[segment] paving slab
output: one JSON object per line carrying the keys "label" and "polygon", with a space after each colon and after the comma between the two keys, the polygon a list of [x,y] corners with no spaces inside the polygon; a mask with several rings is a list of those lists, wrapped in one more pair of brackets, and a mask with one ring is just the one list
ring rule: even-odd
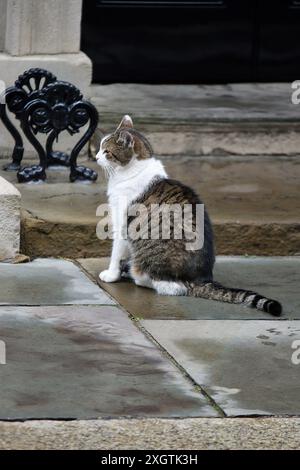
{"label": "paving slab", "polygon": [[[116,283],[106,283],[99,281],[98,275],[103,270],[108,268],[109,258],[98,258],[96,259],[82,259],[78,260],[81,266],[119,303],[136,318],[151,319],[240,319],[276,319],[268,314],[250,308],[197,298],[185,297],[159,296],[152,290],[136,286],[127,280]],[[300,257],[217,257],[215,269],[215,279],[225,285],[258,291],[271,298],[279,299],[283,306],[282,320],[291,319],[300,319],[300,295],[299,291],[300,279]]]}
{"label": "paving slab", "polygon": [[0,450],[133,450],[246,450],[299,450],[300,444],[300,418],[197,418],[178,419],[149,418],[145,419],[135,419],[85,420],[67,422],[55,421],[29,421],[22,423],[0,422]]}
{"label": "paving slab", "polygon": [[78,419],[85,419],[101,417],[146,416],[182,417],[187,416],[218,416],[217,412],[207,400],[145,336],[128,317],[125,312],[113,306],[61,306],[57,307],[0,307],[1,340],[6,343],[6,365],[0,365],[0,419],[10,420],[35,418]]}
{"label": "paving slab", "polygon": [[0,263],[0,305],[41,305],[92,304],[102,304],[107,305],[115,303],[108,295],[97,286],[76,266],[72,262],[64,260],[48,259],[37,259],[32,262],[24,264],[12,264]]}
{"label": "paving slab", "polygon": [[229,416],[254,415],[300,415],[300,321],[245,321],[197,320],[193,321],[159,320],[146,320],[141,323],[148,331],[190,375],[215,401],[225,412]]}

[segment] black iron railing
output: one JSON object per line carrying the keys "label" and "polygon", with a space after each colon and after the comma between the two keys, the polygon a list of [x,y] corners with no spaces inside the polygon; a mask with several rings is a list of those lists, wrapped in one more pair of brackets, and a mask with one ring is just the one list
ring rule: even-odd
{"label": "black iron railing", "polygon": [[[97,173],[93,170],[86,167],[77,165],[77,157],[96,129],[98,122],[98,113],[95,107],[89,102],[84,100],[80,90],[70,83],[58,80],[50,71],[35,68],[27,71],[19,77],[14,86],[7,88],[1,98],[0,107],[0,118],[6,128],[14,138],[15,144],[12,155],[12,162],[5,166],[4,170],[17,171],[18,182],[26,182],[46,180],[46,170],[48,166],[57,165],[70,167],[70,181],[85,180],[96,181]],[[21,168],[24,151],[23,139],[20,133],[10,119],[7,113],[7,109],[14,114],[19,123],[24,134],[37,152],[39,159],[39,164]],[[66,131],[71,135],[78,133],[83,126],[88,126],[87,130],[73,148],[70,154],[53,150],[54,143],[62,132]],[[38,139],[38,134],[44,134],[48,135],[45,146]]]}

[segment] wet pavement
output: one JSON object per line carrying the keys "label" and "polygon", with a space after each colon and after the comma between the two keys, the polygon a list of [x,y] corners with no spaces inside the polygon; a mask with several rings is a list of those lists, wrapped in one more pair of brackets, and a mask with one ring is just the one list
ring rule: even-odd
{"label": "wet pavement", "polygon": [[187,418],[196,417],[300,415],[300,385],[299,258],[270,258],[222,257],[217,260],[216,277],[219,281],[255,289],[277,298],[283,302],[284,314],[280,320],[250,309],[190,298],[160,297],[150,290],[134,286],[128,281],[112,284],[96,284],[96,275],[107,265],[108,259],[79,260],[75,263],[66,260],[40,259],[30,263],[18,265],[0,264],[0,338],[6,348],[6,364],[0,365],[0,420],[53,419],[83,419],[117,417],[138,417]]}
{"label": "wet pavement", "polygon": [[300,415],[300,321],[232,321],[208,320],[182,321],[146,320],[141,323],[151,334],[214,400],[225,412],[227,416],[268,415]]}
{"label": "wet pavement", "polygon": [[6,364],[0,365],[0,419],[10,420],[29,419],[87,419],[100,417],[141,416],[181,417],[188,416],[218,416],[219,412],[210,402],[161,352],[128,317],[126,313],[116,306],[114,301],[71,262],[60,260],[36,260],[31,263],[19,265],[0,264],[0,338],[6,349]]}
{"label": "wet pavement", "polygon": [[[100,282],[101,286],[112,296],[132,315],[139,320],[144,328],[214,401],[228,416],[277,415],[300,415],[300,296],[299,292],[300,270],[300,257],[218,257],[215,270],[215,279],[223,284],[257,291],[281,301],[283,306],[283,314],[280,319],[247,307],[187,297],[158,296],[154,291],[136,286],[127,280],[117,283],[109,284]],[[108,259],[78,260],[83,268],[97,281],[100,270],[107,268]]]}
{"label": "wet pavement", "polygon": [[83,274],[79,268],[69,261],[52,259],[37,259],[30,263],[13,265],[4,263],[0,264],[0,305],[49,305],[88,304],[108,305],[116,303],[110,297],[100,290]]}
{"label": "wet pavement", "polygon": [[[176,319],[180,320],[211,319],[227,320],[232,319],[251,320],[260,319],[271,320],[278,319],[263,312],[237,305],[228,304],[191,297],[169,297],[159,296],[152,290],[136,286],[127,280],[116,283],[106,283],[100,282],[98,276],[100,272],[108,267],[109,258],[96,259],[82,259],[78,260],[81,266],[120,304],[129,312],[137,318],[142,319]],[[300,257],[217,257],[214,275],[216,280],[225,285],[256,291],[262,294],[278,300],[282,303],[283,309],[282,320],[291,319],[300,319],[300,296],[299,292],[300,278]]]}
{"label": "wet pavement", "polygon": [[137,328],[119,308],[108,306],[104,307],[63,306],[59,307],[0,307],[1,340],[6,343],[6,365],[0,366],[0,419],[76,419],[87,419],[100,417],[145,416],[179,417],[186,416],[217,416],[218,414],[205,398],[196,390]]}

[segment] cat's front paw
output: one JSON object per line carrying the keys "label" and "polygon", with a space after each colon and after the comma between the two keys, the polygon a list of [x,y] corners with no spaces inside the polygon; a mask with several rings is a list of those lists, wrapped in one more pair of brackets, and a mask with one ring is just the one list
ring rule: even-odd
{"label": "cat's front paw", "polygon": [[119,280],[120,278],[120,273],[119,271],[105,270],[99,274],[99,276],[100,280],[106,282],[110,283],[111,282],[115,282]]}

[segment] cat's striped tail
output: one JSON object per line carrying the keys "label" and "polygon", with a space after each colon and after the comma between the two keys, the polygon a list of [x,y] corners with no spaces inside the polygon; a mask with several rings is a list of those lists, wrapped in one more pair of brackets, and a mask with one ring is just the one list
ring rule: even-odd
{"label": "cat's striped tail", "polygon": [[227,288],[216,282],[188,282],[186,285],[188,290],[187,295],[230,303],[236,304],[240,304],[263,311],[275,316],[280,316],[282,309],[281,304],[275,300],[267,298],[255,292],[234,288]]}

